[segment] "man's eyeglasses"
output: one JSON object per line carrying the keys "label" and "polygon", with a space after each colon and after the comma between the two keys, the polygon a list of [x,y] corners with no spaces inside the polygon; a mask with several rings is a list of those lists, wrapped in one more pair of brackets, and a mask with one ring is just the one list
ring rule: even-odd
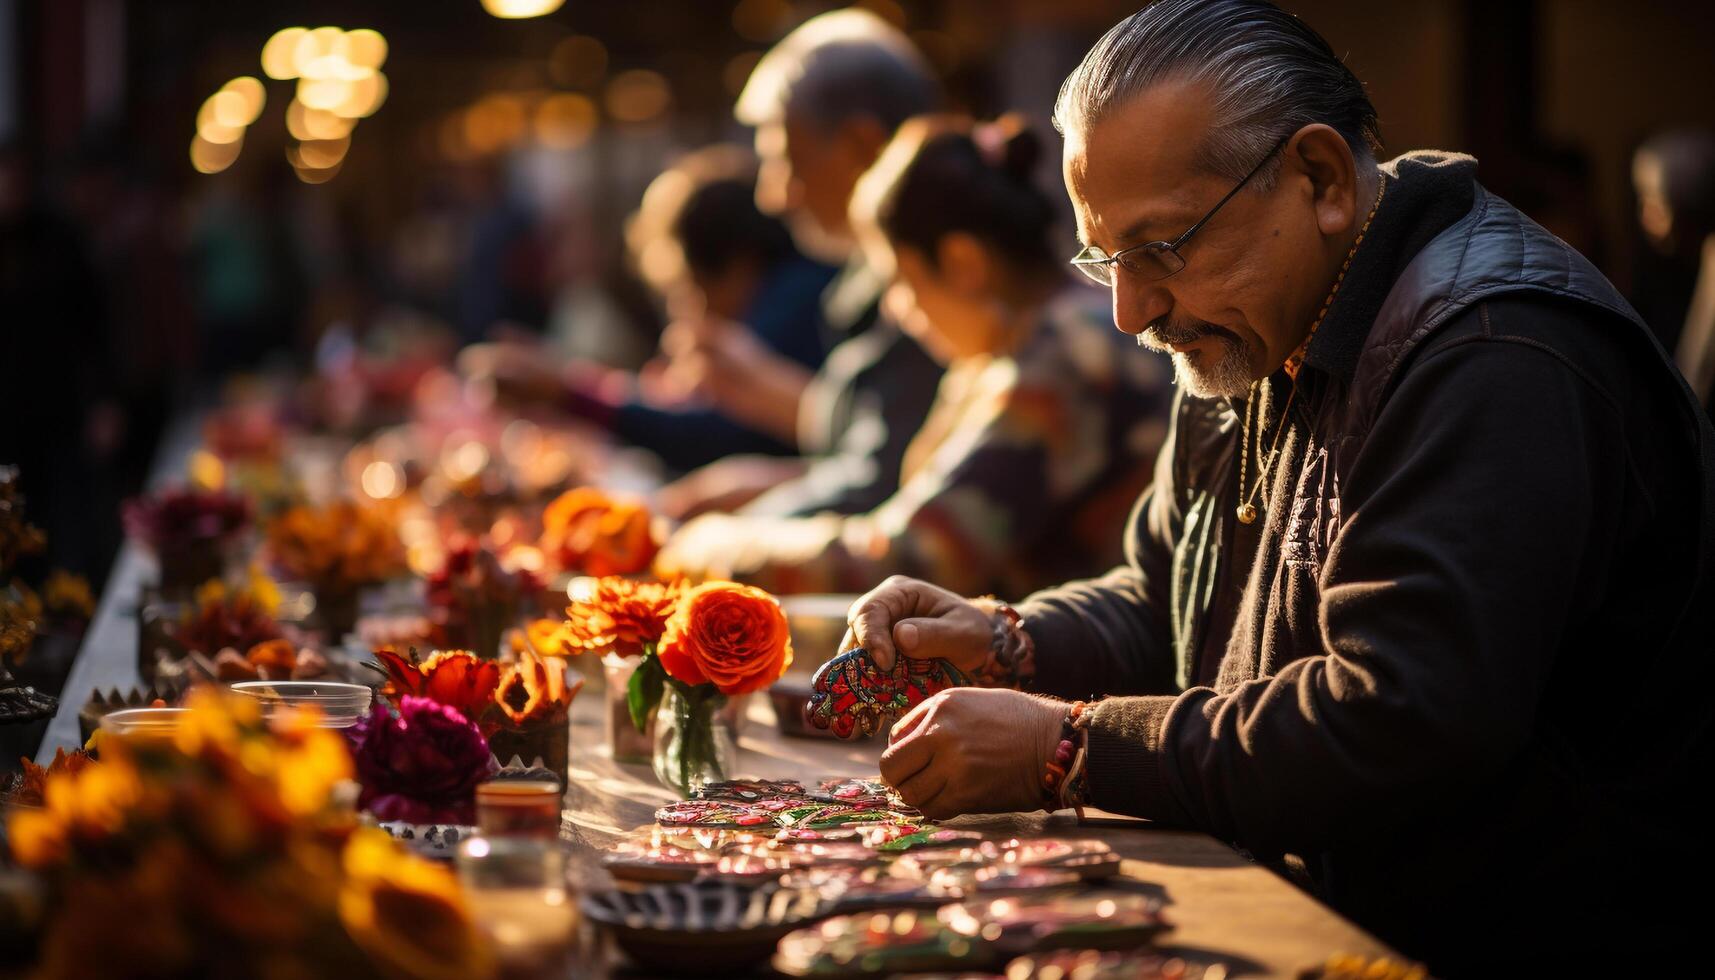
{"label": "man's eyeglasses", "polygon": [[1183,269],[1186,263],[1180,252],[1198,231],[1255,176],[1274,155],[1284,147],[1290,138],[1290,134],[1274,145],[1247,175],[1200,219],[1175,240],[1148,242],[1127,248],[1110,255],[1098,246],[1087,246],[1071,259],[1071,264],[1096,283],[1110,288],[1116,280],[1116,267],[1123,267],[1128,272],[1146,281],[1154,281],[1170,277]]}

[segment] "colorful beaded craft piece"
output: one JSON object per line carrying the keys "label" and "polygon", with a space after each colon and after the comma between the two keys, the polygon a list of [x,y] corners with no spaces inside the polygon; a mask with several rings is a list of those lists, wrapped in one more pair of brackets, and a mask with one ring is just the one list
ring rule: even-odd
{"label": "colorful beaded craft piece", "polygon": [[969,686],[969,679],[947,660],[897,657],[892,671],[882,671],[863,647],[845,651],[820,667],[812,678],[812,693],[805,707],[805,720],[817,728],[831,731],[841,738],[871,736],[933,695],[952,687]]}

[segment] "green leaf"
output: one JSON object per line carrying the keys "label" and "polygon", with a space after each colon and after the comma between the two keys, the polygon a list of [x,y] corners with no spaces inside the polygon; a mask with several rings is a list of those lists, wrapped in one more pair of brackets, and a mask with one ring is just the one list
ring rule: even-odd
{"label": "green leaf", "polygon": [[628,684],[627,697],[628,709],[635,727],[640,733],[646,731],[649,719],[655,711],[662,697],[666,677],[657,657],[651,653],[643,656],[632,674]]}

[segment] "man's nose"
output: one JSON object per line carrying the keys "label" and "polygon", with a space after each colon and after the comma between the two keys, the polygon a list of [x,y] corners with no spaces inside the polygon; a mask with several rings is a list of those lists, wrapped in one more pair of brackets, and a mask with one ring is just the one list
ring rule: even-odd
{"label": "man's nose", "polygon": [[1133,276],[1121,268],[1111,290],[1113,319],[1117,328],[1126,334],[1139,335],[1152,323],[1168,314],[1173,306],[1172,295],[1161,282],[1137,282]]}

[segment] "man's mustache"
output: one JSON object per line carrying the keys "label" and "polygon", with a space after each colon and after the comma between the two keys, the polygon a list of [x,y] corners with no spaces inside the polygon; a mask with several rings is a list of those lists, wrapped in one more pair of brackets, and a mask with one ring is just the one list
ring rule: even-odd
{"label": "man's mustache", "polygon": [[1135,338],[1140,347],[1165,353],[1172,353],[1172,345],[1186,345],[1210,336],[1216,336],[1230,343],[1236,343],[1238,338],[1226,329],[1211,323],[1199,321],[1175,323],[1163,318],[1153,322]]}

